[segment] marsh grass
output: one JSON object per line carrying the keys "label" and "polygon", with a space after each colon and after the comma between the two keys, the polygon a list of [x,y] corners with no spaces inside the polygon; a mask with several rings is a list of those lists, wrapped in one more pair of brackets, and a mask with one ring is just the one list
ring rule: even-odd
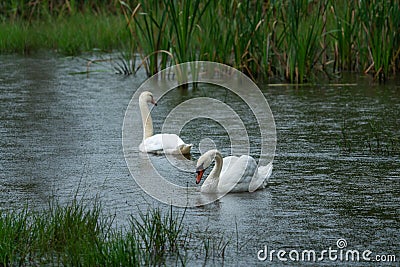
{"label": "marsh grass", "polygon": [[30,227],[28,219],[29,215],[27,210],[23,210],[20,212],[15,212],[15,211],[5,214],[1,214],[0,227],[0,239],[1,245],[0,262],[2,266],[8,266],[9,263],[14,263],[19,265],[23,262],[25,262],[29,254],[30,246],[30,235],[29,233]]}
{"label": "marsh grass", "polygon": [[[150,14],[151,20],[143,17],[142,21],[150,28],[155,24],[158,34],[162,28],[168,44],[164,49],[169,48],[171,55],[169,59],[172,64],[180,63],[199,59],[216,61],[230,65],[246,73],[254,79],[267,75],[281,77],[291,82],[300,83],[311,81],[321,73],[329,78],[336,72],[347,71],[361,71],[372,74],[374,79],[381,80],[389,75],[389,68],[393,74],[399,70],[397,65],[399,50],[394,49],[398,43],[398,32],[394,26],[400,19],[399,4],[393,1],[383,4],[378,1],[368,3],[361,1],[287,1],[279,2],[251,1],[243,2],[233,0],[199,4],[196,0],[194,5],[185,5],[185,1],[165,1],[161,3],[156,2],[163,7],[162,22],[156,20],[153,9],[149,8],[149,4],[140,6],[140,10],[145,14]],[[160,48],[150,44],[146,56],[160,50]],[[144,36],[153,36],[152,32],[146,32]],[[140,26],[140,20],[138,16],[136,23]],[[384,18],[383,14],[391,15]]]}
{"label": "marsh grass", "polygon": [[93,264],[98,258],[98,252],[95,248],[97,243],[105,236],[107,236],[108,227],[108,223],[100,218],[100,206],[96,204],[90,209],[85,205],[74,200],[70,205],[63,207],[56,203],[51,204],[48,210],[44,212],[33,212],[26,208],[21,211],[1,212],[0,224],[1,226],[0,239],[2,251],[0,261],[3,266],[18,265],[31,265],[50,264],[58,265],[62,263],[68,265],[76,265],[83,262],[86,264]]}
{"label": "marsh grass", "polygon": [[114,216],[103,214],[101,203],[96,199],[90,204],[75,197],[71,202],[63,205],[54,200],[50,202],[48,208],[38,211],[32,211],[27,207],[17,211],[0,211],[0,266],[38,266],[42,265],[61,266],[148,266],[171,265],[187,265],[193,260],[223,259],[228,245],[222,233],[216,234],[208,231],[192,232],[184,223],[185,210],[181,211],[173,211],[172,206],[169,211],[164,212],[157,208],[150,208],[144,212],[140,211],[135,215],[131,215],[127,226],[123,228],[117,228],[114,223]]}
{"label": "marsh grass", "polygon": [[[208,60],[228,64],[244,72],[254,79],[265,78],[281,79],[294,83],[311,82],[322,76],[329,78],[338,76],[342,71],[353,71],[369,74],[374,80],[382,82],[398,73],[400,69],[400,3],[394,0],[386,1],[350,1],[338,0],[308,1],[304,0],[268,1],[257,0],[251,1],[227,0],[218,1],[158,0],[103,0],[35,1],[29,5],[20,0],[10,0],[1,4],[0,15],[0,52],[15,52],[26,53],[42,48],[56,49],[64,54],[73,55],[96,48],[108,51],[112,49],[124,50],[127,67],[138,54],[142,62],[136,67],[143,67],[149,76],[170,65],[196,60]],[[136,73],[132,70],[125,73]],[[128,69],[123,65],[121,69]]]}
{"label": "marsh grass", "polygon": [[[396,1],[381,2],[377,1],[288,1],[267,2],[258,0],[245,2],[232,0],[198,4],[188,5],[183,1],[148,1],[161,5],[163,24],[164,37],[168,39],[168,47],[171,53],[170,62],[174,64],[198,59],[215,61],[227,64],[239,69],[255,79],[265,76],[283,78],[288,81],[298,83],[312,81],[321,73],[329,78],[335,73],[343,71],[356,71],[370,73],[375,80],[384,81],[390,73],[394,75],[399,69],[399,54],[398,27],[400,18],[399,5]],[[143,5],[139,9],[146,14],[152,14],[152,10]],[[159,51],[159,47],[153,47],[145,55]],[[146,22],[161,25],[155,18]]]}

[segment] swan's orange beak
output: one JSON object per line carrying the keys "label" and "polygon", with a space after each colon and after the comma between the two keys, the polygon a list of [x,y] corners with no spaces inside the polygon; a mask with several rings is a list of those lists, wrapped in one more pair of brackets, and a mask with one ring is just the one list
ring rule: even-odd
{"label": "swan's orange beak", "polygon": [[196,171],[197,175],[196,180],[196,184],[199,184],[204,173],[204,170],[200,170]]}
{"label": "swan's orange beak", "polygon": [[152,98],[151,101],[152,104],[156,106],[157,106],[157,102],[153,99],[155,98]]}

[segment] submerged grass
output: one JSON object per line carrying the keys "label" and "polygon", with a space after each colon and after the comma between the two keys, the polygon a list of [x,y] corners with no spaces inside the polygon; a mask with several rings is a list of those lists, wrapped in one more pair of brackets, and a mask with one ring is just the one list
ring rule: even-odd
{"label": "submerged grass", "polygon": [[384,122],[370,119],[369,121],[357,124],[343,121],[341,128],[339,143],[340,150],[345,153],[364,154],[375,155],[396,156],[400,155],[400,139],[395,131],[393,132],[387,121],[385,124]]}
{"label": "submerged grass", "polygon": [[113,224],[113,216],[105,216],[102,212],[101,205],[97,200],[91,206],[75,199],[67,205],[62,205],[54,201],[50,203],[49,208],[41,211],[31,211],[27,208],[17,211],[0,211],[0,266],[38,266],[42,265],[61,266],[135,266],[188,265],[192,259],[206,261],[211,257],[219,259],[223,259],[228,242],[208,232],[197,233],[189,232],[183,221],[185,213],[175,212],[171,209],[167,212],[163,212],[159,209],[153,208],[130,217],[128,226],[123,229],[117,229]]}
{"label": "submerged grass", "polygon": [[329,0],[317,1],[300,0],[268,1],[256,0],[250,1],[228,0],[217,1],[157,0],[102,0],[37,1],[28,5],[24,1],[10,0],[0,4],[0,52],[17,52],[26,53],[42,47],[56,49],[66,54],[75,54],[95,48],[105,50],[116,49],[125,50],[124,54],[131,57],[130,61],[138,55],[142,60],[142,64],[149,76],[170,65],[195,60],[208,60],[228,64],[244,72],[255,79],[262,77],[280,79],[295,83],[301,83],[314,80],[322,75],[328,77],[337,77],[342,71],[353,71],[370,74],[375,80],[382,81],[394,76],[400,71],[400,3],[394,0],[386,1]]}

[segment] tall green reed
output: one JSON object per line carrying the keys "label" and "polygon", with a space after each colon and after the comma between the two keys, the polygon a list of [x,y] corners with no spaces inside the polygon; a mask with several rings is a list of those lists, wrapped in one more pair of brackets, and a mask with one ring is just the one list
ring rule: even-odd
{"label": "tall green reed", "polygon": [[261,72],[261,66],[259,61],[260,57],[259,53],[262,48],[258,46],[263,43],[264,33],[261,32],[262,26],[264,22],[263,1],[246,1],[248,2],[238,3],[234,15],[236,18],[233,25],[233,32],[234,36],[233,51],[235,63],[235,67],[243,71],[251,76]]}
{"label": "tall green reed", "polygon": [[206,1],[194,0],[196,1],[184,0],[179,1],[175,0],[164,0],[164,5],[168,11],[170,27],[170,46],[175,57],[177,63],[189,62],[198,59],[198,42],[195,37],[199,35],[194,32],[199,29],[199,22],[204,13],[207,9],[211,1],[210,0]]}
{"label": "tall green reed", "polygon": [[233,35],[227,34],[226,35],[227,29],[230,25],[228,22],[228,17],[232,18],[231,12],[233,8],[234,2],[229,3],[225,1],[211,1],[208,9],[203,15],[199,24],[197,34],[199,59],[201,60],[212,61],[232,65],[232,53]]}
{"label": "tall green reed", "polygon": [[359,5],[361,21],[365,34],[365,38],[368,43],[368,50],[370,57],[370,65],[366,70],[367,73],[372,69],[374,72],[374,77],[380,81],[384,81],[388,77],[391,64],[395,59],[395,55],[400,44],[399,40],[400,10],[399,3],[395,3],[395,1],[361,1]]}
{"label": "tall green reed", "polygon": [[168,59],[172,55],[169,51],[169,44],[167,22],[167,11],[165,7],[159,5],[159,3],[155,1],[140,1],[133,10],[130,5],[122,1],[120,1],[131,37],[132,48],[132,55],[139,49],[142,60],[142,64],[145,68],[148,76],[155,74],[161,69],[166,67]]}
{"label": "tall green reed", "polygon": [[355,21],[357,11],[355,1],[349,1],[345,3],[338,1],[332,1],[331,11],[333,16],[334,26],[335,27],[331,33],[333,37],[334,41],[334,61],[333,70],[338,72],[346,70],[351,71],[355,70],[356,64],[354,64],[357,55],[356,44],[355,40],[360,29],[360,23]]}
{"label": "tall green reed", "polygon": [[161,2],[155,1],[141,1],[133,10],[128,3],[120,1],[132,37],[131,41],[136,42],[136,46],[141,50],[141,54],[146,71],[149,76],[154,74],[167,66],[168,62],[175,64],[192,61],[198,59],[198,48],[195,30],[199,28],[198,23],[206,10],[210,1],[203,3],[198,0],[193,2],[189,1],[165,1]]}
{"label": "tall green reed", "polygon": [[309,13],[310,4],[306,0],[300,1],[289,1],[287,7],[281,9],[282,24],[280,30],[280,35],[282,40],[279,44],[279,49],[281,53],[280,57],[282,66],[284,66],[284,74],[286,79],[292,82],[303,83],[312,73],[312,69],[317,66],[321,57],[323,49],[320,45],[321,38],[323,34],[323,15],[325,12],[327,1],[321,1],[315,8],[318,12]]}

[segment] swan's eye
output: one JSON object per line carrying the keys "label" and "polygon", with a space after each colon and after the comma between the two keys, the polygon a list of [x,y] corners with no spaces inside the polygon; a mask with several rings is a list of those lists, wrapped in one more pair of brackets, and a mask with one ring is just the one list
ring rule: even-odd
{"label": "swan's eye", "polygon": [[151,96],[151,101],[150,102],[156,106],[157,106],[157,103],[154,99],[152,95]]}

